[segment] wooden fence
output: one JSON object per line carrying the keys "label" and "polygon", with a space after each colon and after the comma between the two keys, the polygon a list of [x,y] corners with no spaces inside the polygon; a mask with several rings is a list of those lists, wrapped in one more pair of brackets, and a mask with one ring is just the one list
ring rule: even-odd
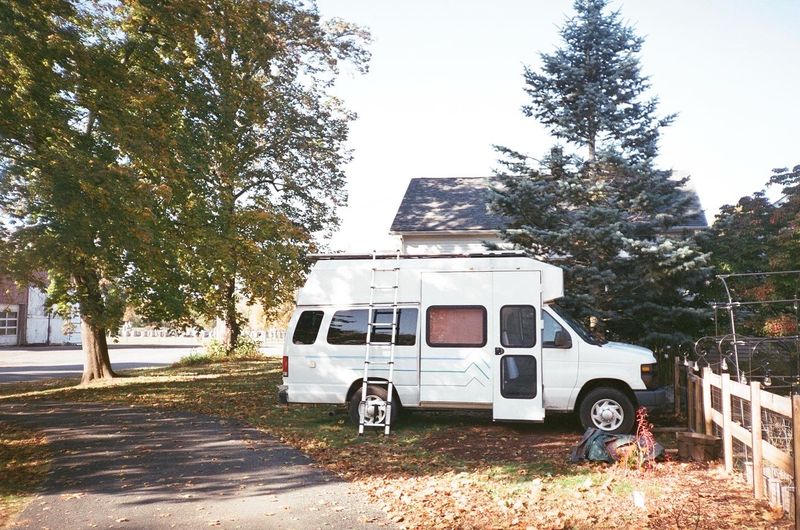
{"label": "wooden fence", "polygon": [[[685,407],[689,429],[695,432],[719,436],[722,441],[724,465],[727,472],[734,472],[734,443],[744,448],[746,456],[746,474],[752,481],[754,496],[758,499],[768,498],[772,504],[782,504],[787,511],[795,513],[795,528],[800,529],[800,490],[794,477],[800,477],[800,458],[795,459],[792,455],[800,454],[800,395],[782,396],[762,390],[760,382],[744,384],[731,379],[729,373],[715,374],[708,368],[703,368],[701,377],[688,369],[680,370],[677,358],[675,364],[676,412],[680,413]],[[795,486],[787,485],[781,486],[778,475],[793,481]],[[681,372],[685,373],[685,394],[677,389],[682,388]]]}

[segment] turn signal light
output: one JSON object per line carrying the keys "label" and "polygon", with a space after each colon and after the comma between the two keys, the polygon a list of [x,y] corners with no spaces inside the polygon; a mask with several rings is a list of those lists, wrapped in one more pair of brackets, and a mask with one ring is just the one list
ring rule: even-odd
{"label": "turn signal light", "polygon": [[657,370],[658,364],[656,363],[650,364],[641,364],[641,377],[643,382],[648,389],[654,388],[658,385]]}

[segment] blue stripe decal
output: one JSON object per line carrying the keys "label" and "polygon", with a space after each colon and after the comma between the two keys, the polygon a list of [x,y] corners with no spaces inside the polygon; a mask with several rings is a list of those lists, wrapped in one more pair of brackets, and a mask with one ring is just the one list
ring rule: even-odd
{"label": "blue stripe decal", "polygon": [[[455,357],[423,357],[421,361],[448,361],[463,362],[468,360],[471,358]],[[491,369],[491,365],[483,358],[479,356],[479,359],[486,369]],[[473,364],[476,362],[472,360]]]}

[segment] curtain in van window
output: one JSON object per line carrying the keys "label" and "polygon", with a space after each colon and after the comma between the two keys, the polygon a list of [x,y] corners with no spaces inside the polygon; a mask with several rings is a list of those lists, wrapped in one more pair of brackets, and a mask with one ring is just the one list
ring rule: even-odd
{"label": "curtain in van window", "polygon": [[481,306],[431,306],[427,313],[427,341],[430,346],[447,347],[483,347],[486,343],[486,309]]}

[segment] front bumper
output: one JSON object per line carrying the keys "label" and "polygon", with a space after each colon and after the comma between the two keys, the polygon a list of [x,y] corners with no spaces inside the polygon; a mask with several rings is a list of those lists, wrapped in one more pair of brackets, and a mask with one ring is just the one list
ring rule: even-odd
{"label": "front bumper", "polygon": [[664,407],[668,404],[667,391],[665,387],[661,387],[653,390],[637,390],[633,391],[638,404],[649,409],[659,409]]}
{"label": "front bumper", "polygon": [[277,387],[278,399],[280,403],[284,404],[288,404],[288,385],[278,385]]}

